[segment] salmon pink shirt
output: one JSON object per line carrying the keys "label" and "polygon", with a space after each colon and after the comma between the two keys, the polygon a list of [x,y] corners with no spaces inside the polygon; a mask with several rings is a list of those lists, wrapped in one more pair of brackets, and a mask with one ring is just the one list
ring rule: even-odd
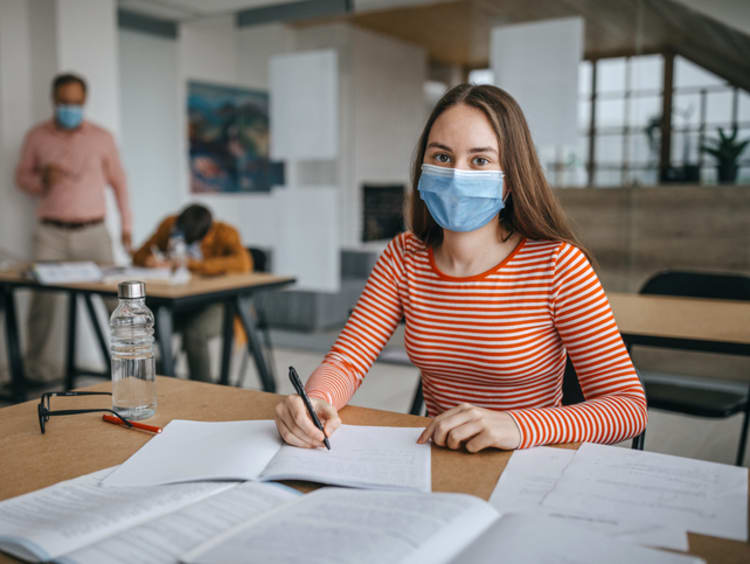
{"label": "salmon pink shirt", "polygon": [[[125,174],[121,164],[113,137],[108,131],[87,121],[83,122],[80,128],[72,131],[64,131],[57,128],[51,119],[36,126],[27,133],[16,172],[16,182],[21,189],[39,198],[37,213],[38,218],[70,222],[84,222],[104,218],[106,211],[105,189],[108,184],[113,188],[121,218],[122,231],[130,233],[132,224],[131,210],[129,206]],[[42,172],[47,165],[55,165],[64,171],[63,177],[46,191],[43,186]]]}

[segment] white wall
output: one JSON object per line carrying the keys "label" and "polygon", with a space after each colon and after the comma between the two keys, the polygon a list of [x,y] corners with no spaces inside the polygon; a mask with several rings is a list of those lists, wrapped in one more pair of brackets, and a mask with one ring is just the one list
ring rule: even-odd
{"label": "white wall", "polygon": [[14,184],[14,170],[19,157],[22,140],[34,118],[32,108],[32,71],[29,5],[26,0],[10,0],[0,2],[0,202],[0,248],[24,258],[30,257],[32,232],[34,225],[33,214],[34,204],[32,198],[23,193]]}
{"label": "white wall", "polygon": [[346,244],[359,247],[363,225],[362,185],[369,182],[382,183],[402,183],[409,191],[411,164],[417,142],[427,116],[424,101],[424,85],[427,79],[427,55],[424,48],[355,28],[355,63],[353,67],[354,103],[353,119],[354,163],[353,186],[348,191],[346,232],[348,237]]}
{"label": "white wall", "polygon": [[276,232],[280,210],[272,194],[193,195],[189,193],[186,123],[186,85],[189,80],[201,80],[264,90],[268,88],[268,59],[272,54],[283,53],[292,50],[292,31],[282,25],[274,24],[237,29],[231,16],[185,23],[180,26],[179,52],[180,66],[178,107],[182,113],[180,138],[182,146],[179,151],[182,198],[181,205],[191,200],[201,201],[215,212],[216,216],[238,227],[245,243],[254,246],[274,247],[277,242]]}
{"label": "white wall", "polygon": [[119,52],[120,105],[122,117],[121,146],[123,165],[127,172],[131,204],[134,211],[133,240],[138,243],[148,237],[160,220],[170,211],[180,206],[184,199],[181,187],[182,176],[179,169],[182,164],[179,154],[182,145],[179,134],[184,113],[178,103],[179,50],[176,41],[120,29],[118,36]]}
{"label": "white wall", "polygon": [[427,53],[420,47],[345,24],[333,24],[298,30],[295,40],[297,50],[337,48],[339,56],[341,114],[340,137],[341,154],[338,160],[339,203],[340,215],[339,224],[342,247],[361,247],[362,219],[362,182],[403,183],[409,187],[409,170],[414,147],[426,117],[423,90],[427,74]]}
{"label": "white wall", "polygon": [[[156,147],[163,163],[169,163],[176,153],[177,189],[164,189],[144,208],[140,201],[134,202],[137,243],[149,234],[153,216],[176,210],[192,199],[210,206],[218,217],[238,227],[246,244],[275,248],[283,239],[281,232],[289,202],[277,188],[272,193],[248,194],[194,195],[189,193],[185,105],[187,81],[198,80],[268,90],[268,60],[274,54],[333,47],[338,52],[340,79],[340,158],[328,161],[301,162],[287,168],[287,179],[296,186],[338,186],[339,231],[341,244],[358,247],[361,234],[362,182],[408,182],[410,158],[424,119],[423,85],[426,75],[426,55],[421,48],[343,24],[337,24],[295,30],[279,23],[235,29],[233,17],[224,16],[181,24],[176,44],[177,70],[176,118],[171,114],[145,119],[152,111],[128,100],[137,100],[144,95],[132,91],[137,83],[142,83],[163,68],[168,75],[172,52],[164,40],[152,39],[134,32],[121,32],[121,81],[123,90],[124,156],[128,163],[146,163],[146,153],[135,145],[159,128],[174,130],[173,118],[177,120],[176,142],[172,144],[166,139]],[[150,49],[154,49],[154,59],[145,62],[153,71],[137,71],[138,59],[146,57]],[[169,78],[155,86],[159,99],[168,97]],[[140,200],[140,172],[136,171],[133,184],[134,198]],[[137,120],[130,116],[133,111],[142,115]]]}

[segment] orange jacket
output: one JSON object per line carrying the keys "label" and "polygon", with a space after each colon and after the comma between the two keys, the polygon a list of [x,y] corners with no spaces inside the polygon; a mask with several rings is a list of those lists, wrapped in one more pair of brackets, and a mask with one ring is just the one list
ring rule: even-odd
{"label": "orange jacket", "polygon": [[[222,222],[214,221],[208,232],[201,242],[201,250],[204,260],[189,260],[188,267],[192,272],[203,275],[216,275],[232,273],[243,273],[252,271],[253,264],[251,256],[243,246],[238,232],[234,227]],[[155,232],[139,249],[133,256],[133,264],[139,266],[145,266],[146,260],[152,254],[151,250],[154,245],[166,253],[168,249],[169,239],[178,216],[172,215],[163,220]]]}

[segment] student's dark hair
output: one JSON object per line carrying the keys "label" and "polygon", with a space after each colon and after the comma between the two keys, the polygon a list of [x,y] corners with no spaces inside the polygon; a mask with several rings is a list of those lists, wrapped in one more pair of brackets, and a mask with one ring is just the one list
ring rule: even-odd
{"label": "student's dark hair", "polygon": [[52,82],[51,93],[54,98],[58,89],[58,88],[66,84],[72,83],[76,83],[80,84],[85,95],[87,92],[87,83],[81,76],[70,73],[63,73],[55,76]]}
{"label": "student's dark hair", "polygon": [[196,204],[193,204],[186,207],[178,216],[176,220],[176,226],[182,233],[187,244],[202,240],[208,232],[212,224],[212,215],[209,209],[204,206]]}
{"label": "student's dark hair", "polygon": [[501,211],[499,220],[507,230],[517,232],[528,239],[566,241],[580,248],[593,263],[592,257],[574,234],[562,208],[546,180],[536,152],[526,121],[518,104],[506,91],[491,85],[479,85],[461,84],[448,91],[437,103],[429,117],[419,139],[412,168],[412,189],[406,213],[407,226],[427,245],[434,248],[440,245],[443,239],[443,229],[434,221],[417,189],[429,135],[434,123],[441,114],[452,106],[463,104],[483,111],[497,136],[501,167],[504,173],[505,190],[509,192],[504,209]]}

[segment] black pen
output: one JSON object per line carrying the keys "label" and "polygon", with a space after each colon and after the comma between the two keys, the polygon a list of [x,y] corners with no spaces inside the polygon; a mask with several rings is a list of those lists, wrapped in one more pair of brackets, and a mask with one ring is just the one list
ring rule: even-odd
{"label": "black pen", "polygon": [[311,417],[316,427],[322,431],[324,435],[324,443],[327,449],[330,450],[330,443],[328,438],[325,434],[324,428],[317,416],[314,410],[309,398],[306,393],[299,377],[294,367],[290,366],[289,369],[289,378],[298,395],[302,398]]}

